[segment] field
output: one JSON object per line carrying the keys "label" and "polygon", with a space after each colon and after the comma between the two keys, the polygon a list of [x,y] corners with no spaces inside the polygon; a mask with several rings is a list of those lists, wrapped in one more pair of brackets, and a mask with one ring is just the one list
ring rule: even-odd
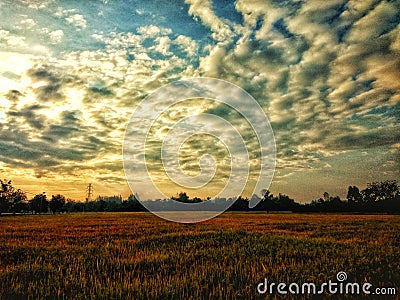
{"label": "field", "polygon": [[[0,299],[218,299],[264,299],[272,296],[257,294],[257,285],[267,277],[269,282],[279,283],[306,282],[320,283],[335,279],[339,271],[347,272],[347,282],[370,283],[375,287],[396,287],[396,294],[392,299],[400,295],[400,216],[380,215],[266,214],[226,213],[214,219],[199,224],[179,224],[165,221],[147,213],[87,213],[87,214],[8,216],[0,217]],[[334,295],[344,299],[347,295]]]}

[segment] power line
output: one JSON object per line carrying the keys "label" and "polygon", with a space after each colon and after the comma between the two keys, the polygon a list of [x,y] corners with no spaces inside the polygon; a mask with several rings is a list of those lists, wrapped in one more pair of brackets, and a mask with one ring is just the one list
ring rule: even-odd
{"label": "power line", "polygon": [[87,186],[86,191],[87,193],[86,202],[91,201],[93,194],[93,187],[91,183]]}

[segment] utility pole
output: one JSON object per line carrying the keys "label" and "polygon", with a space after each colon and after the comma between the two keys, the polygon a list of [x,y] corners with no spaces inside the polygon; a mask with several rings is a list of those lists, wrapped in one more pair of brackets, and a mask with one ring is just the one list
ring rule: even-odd
{"label": "utility pole", "polygon": [[87,193],[86,202],[92,201],[91,200],[93,193],[93,187],[91,183],[90,183],[86,189]]}

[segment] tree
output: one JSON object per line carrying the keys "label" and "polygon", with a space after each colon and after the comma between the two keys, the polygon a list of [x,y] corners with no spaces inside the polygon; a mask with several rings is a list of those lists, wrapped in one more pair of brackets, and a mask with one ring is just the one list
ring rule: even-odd
{"label": "tree", "polygon": [[30,206],[32,210],[33,210],[35,214],[43,212],[46,212],[48,207],[48,203],[46,195],[44,191],[42,194],[38,194],[33,197],[30,201]]}
{"label": "tree", "polygon": [[75,201],[74,201],[71,199],[66,199],[66,202],[64,206],[65,207],[65,211],[68,212],[76,211],[74,205],[76,204]]}
{"label": "tree", "polygon": [[18,189],[18,190],[12,192],[9,196],[9,204],[11,212],[14,214],[18,213],[26,209],[26,202],[27,198],[26,193],[25,194],[22,190]]}
{"label": "tree", "polygon": [[0,214],[6,212],[11,212],[14,214],[20,212],[26,208],[26,193],[19,189],[15,190],[10,179],[9,181],[6,180],[0,180]]}
{"label": "tree", "polygon": [[138,199],[139,197],[135,194],[136,195],[130,194],[126,201],[123,201],[120,207],[120,211],[131,211],[129,212],[138,211],[145,211],[144,207],[141,205]]}
{"label": "tree", "polygon": [[348,210],[352,211],[356,211],[360,209],[362,202],[362,198],[363,198],[358,187],[356,186],[349,186],[348,189],[347,197]]}
{"label": "tree", "polygon": [[50,202],[49,201],[49,206],[54,215],[57,211],[59,214],[63,208],[66,202],[66,200],[64,196],[59,194],[55,195],[52,195],[52,198]]}
{"label": "tree", "polygon": [[385,211],[390,212],[399,211],[400,206],[398,202],[400,197],[399,187],[396,180],[388,180],[386,181],[369,183],[366,189],[362,190],[361,193],[363,197],[363,205],[367,211]]}
{"label": "tree", "polygon": [[272,200],[273,196],[273,194],[267,189],[262,189],[261,192],[261,194],[263,198],[262,198],[263,200],[270,199]]}
{"label": "tree", "polygon": [[295,201],[288,196],[283,194],[279,193],[278,197],[275,198],[275,203],[279,210],[290,211],[291,211],[295,210],[298,205]]}
{"label": "tree", "polygon": [[386,181],[369,183],[366,189],[365,189],[361,192],[363,196],[365,202],[369,203],[383,201],[391,200],[395,198],[399,193],[399,188],[396,180],[388,180]]}
{"label": "tree", "polygon": [[274,197],[272,193],[268,190],[267,189],[263,189],[261,192],[262,197],[263,196],[261,201],[255,208],[255,210],[261,210],[266,211],[268,212],[273,210],[276,209],[276,205],[274,201]]}
{"label": "tree", "polygon": [[0,196],[0,216],[3,213],[7,212],[9,208],[9,204],[7,198],[5,196],[1,195]]}
{"label": "tree", "polygon": [[171,199],[179,202],[188,203],[190,202],[190,198],[189,197],[186,193],[187,192],[180,192],[178,196],[179,197],[171,197]]}
{"label": "tree", "polygon": [[243,196],[239,196],[233,204],[229,208],[229,210],[236,211],[248,211],[249,209],[249,200],[246,198],[241,197]]}
{"label": "tree", "polygon": [[328,192],[324,192],[323,197],[325,201],[325,202],[329,201],[330,197]]}
{"label": "tree", "polygon": [[14,192],[14,188],[13,188],[11,180],[7,181],[5,178],[4,180],[0,180],[0,214],[3,213],[8,212],[10,207],[9,198],[10,200],[10,194]]}
{"label": "tree", "polygon": [[202,199],[198,197],[194,197],[192,200],[193,203],[198,203],[202,202]]}
{"label": "tree", "polygon": [[356,186],[349,186],[347,195],[347,199],[349,203],[354,202],[354,203],[358,203],[362,201],[362,196],[358,187]]}

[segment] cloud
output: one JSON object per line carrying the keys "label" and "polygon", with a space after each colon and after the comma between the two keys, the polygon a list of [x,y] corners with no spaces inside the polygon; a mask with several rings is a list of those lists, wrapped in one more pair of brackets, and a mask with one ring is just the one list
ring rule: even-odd
{"label": "cloud", "polygon": [[166,36],[162,36],[164,37],[160,37],[155,40],[158,43],[154,48],[155,51],[159,52],[165,56],[172,55],[172,52],[169,51],[171,40]]}
{"label": "cloud", "polygon": [[32,29],[36,24],[36,23],[33,19],[29,18],[22,20],[20,22],[22,28],[25,29]]}
{"label": "cloud", "polygon": [[[241,0],[235,2],[237,18],[226,17],[229,12],[221,13],[220,2],[187,0],[185,6],[158,7],[154,13],[150,5],[133,9],[134,19],[124,10],[116,20],[113,13],[121,8],[119,2],[96,1],[94,13],[87,11],[83,4],[58,8],[49,1],[19,1],[15,3],[22,13],[9,16],[16,22],[8,22],[7,15],[0,33],[0,100],[1,150],[0,161],[10,169],[14,165],[43,177],[64,174],[94,177],[117,182],[121,177],[120,150],[126,123],[136,105],[150,93],[167,83],[185,77],[208,76],[228,80],[247,90],[259,103],[267,114],[273,127],[278,151],[279,180],[283,183],[300,182],[300,174],[307,175],[306,171],[325,172],[329,163],[331,173],[346,167],[344,156],[350,159],[362,152],[378,155],[386,167],[374,169],[389,176],[396,176],[399,112],[400,42],[399,7],[396,1],[358,0],[324,2]],[[223,116],[242,130],[241,134],[248,138],[251,155],[257,156],[255,140],[235,113],[227,112],[223,106],[202,106],[196,108]],[[178,117],[191,113],[196,105],[174,108],[181,111],[162,115],[158,130],[169,128]],[[198,165],[191,155],[200,155],[199,144],[192,141],[182,158],[185,168],[194,170]],[[156,144],[150,144],[150,155],[157,159]],[[361,158],[358,163],[360,179],[365,174]],[[167,19],[173,16],[178,8],[183,18]],[[101,9],[104,22],[96,22]],[[213,148],[219,160],[223,151]],[[42,19],[43,12],[56,17]],[[143,17],[163,15],[163,19]],[[158,177],[159,165],[155,165],[155,172]],[[228,171],[222,168],[221,177]]]}
{"label": "cloud", "polygon": [[342,132],[334,136],[330,136],[327,141],[327,145],[331,148],[337,150],[362,149],[369,149],[389,145],[393,145],[399,141],[400,137],[400,126],[395,126],[387,128],[379,128],[359,131],[351,132]]}
{"label": "cloud", "polygon": [[398,25],[400,16],[399,11],[399,7],[394,3],[383,1],[378,4],[364,16],[356,21],[351,28],[348,33],[346,37],[346,41],[354,43],[364,43],[372,39],[374,39],[392,30]]}
{"label": "cloud", "polygon": [[27,37],[12,33],[12,31],[6,30],[0,28],[0,51],[4,52],[8,52],[8,54],[15,53],[16,56],[20,56],[20,54],[29,54],[37,56],[48,56],[50,53],[49,49],[45,46],[40,44],[40,43],[29,41]]}
{"label": "cloud", "polygon": [[[44,116],[37,115],[34,111],[40,110],[41,106],[39,105],[29,105],[24,107],[19,111],[9,111],[9,116],[18,117],[23,117],[25,122],[35,129],[41,130],[40,129],[44,128],[45,118]],[[15,96],[16,95],[21,95],[19,92],[15,91],[11,91],[11,95]]]}
{"label": "cloud", "polygon": [[28,8],[32,10],[41,10],[46,9],[49,5],[50,4],[54,2],[54,0],[19,0],[16,4],[16,5],[20,5],[24,7]]}
{"label": "cloud", "polygon": [[57,44],[61,42],[64,35],[64,32],[61,30],[56,30],[49,33],[49,35],[50,39],[52,43]]}
{"label": "cloud", "polygon": [[23,47],[27,45],[25,41],[26,40],[25,37],[13,35],[8,31],[6,30],[2,30],[1,28],[0,33],[0,41],[5,41],[8,46],[21,46]]}
{"label": "cloud", "polygon": [[186,3],[190,5],[188,13],[196,17],[199,17],[203,23],[210,27],[213,33],[212,34],[213,39],[221,43],[229,43],[232,39],[234,34],[230,26],[217,17],[212,9],[211,4],[211,0],[201,1],[203,0],[185,0]]}
{"label": "cloud", "polygon": [[[245,36],[249,37],[252,36],[259,40],[262,40],[267,38],[273,28],[273,24],[281,18],[284,14],[285,10],[278,6],[274,5],[272,1],[266,1],[258,0],[254,1],[248,0],[241,0],[236,2],[236,8],[243,16],[245,26],[242,30],[245,32]],[[291,6],[290,3],[287,3],[286,8],[287,9]]]}
{"label": "cloud", "polygon": [[39,67],[28,70],[27,74],[32,78],[33,82],[42,83],[36,88],[34,88],[34,91],[38,100],[45,102],[48,101],[54,101],[63,100],[65,96],[63,95],[62,91],[62,87],[63,81],[59,74],[57,69],[44,65]]}
{"label": "cloud", "polygon": [[146,26],[142,26],[137,28],[137,31],[138,33],[147,37],[156,37],[162,35],[164,36],[172,33],[172,30],[169,28],[165,28],[154,25],[150,25]]}
{"label": "cloud", "polygon": [[[111,34],[107,37],[99,35],[95,37],[105,42],[108,47],[102,51],[87,51],[67,53],[62,59],[47,61],[36,58],[34,65],[29,65],[20,73],[24,83],[19,90],[8,90],[6,96],[14,103],[26,102],[25,106],[14,105],[5,116],[5,121],[16,128],[15,136],[19,138],[25,136],[25,140],[15,143],[11,141],[11,135],[4,133],[2,137],[8,136],[11,142],[4,146],[5,155],[0,158],[8,167],[17,166],[34,170],[36,177],[52,177],[61,174],[72,176],[96,171],[100,173],[97,177],[102,179],[102,174],[114,173],[115,178],[122,178],[121,146],[126,123],[134,105],[150,91],[166,82],[171,74],[180,73],[183,69],[190,70],[183,59],[166,52],[171,44],[179,46],[182,50],[193,51],[196,43],[189,38],[181,36],[174,41],[163,35],[172,32],[168,29],[152,26],[140,29],[141,34]],[[142,43],[149,37],[154,40],[154,53],[169,54],[168,58],[161,58],[154,59],[147,55],[149,51]],[[126,48],[137,47],[133,61],[127,54]],[[13,150],[19,155],[9,155]],[[147,57],[146,61],[142,60],[143,56]],[[176,65],[182,67],[174,70]],[[21,152],[22,147],[27,150]],[[156,64],[157,70],[153,69]]]}
{"label": "cloud", "polygon": [[75,14],[65,18],[66,21],[70,24],[76,26],[78,30],[85,29],[86,29],[87,25],[87,22],[83,15],[77,14]]}
{"label": "cloud", "polygon": [[[84,112],[85,108],[72,96],[77,94],[70,92],[79,87],[84,87],[83,80],[88,82],[87,94],[93,93],[102,95],[106,95],[103,81],[92,82],[87,78],[83,79],[71,68],[59,65],[37,64],[23,73],[24,81],[29,86],[21,89],[25,92],[17,90],[10,90],[4,95],[9,104],[6,108],[5,119],[7,126],[0,130],[2,154],[0,158],[7,166],[22,166],[27,169],[34,169],[37,177],[50,177],[60,173],[76,174],[80,170],[87,169],[84,165],[98,157],[105,156],[115,151],[115,138],[108,139],[104,137],[104,132],[120,131],[120,137],[123,133],[123,128],[115,127],[118,112],[114,113],[111,125],[101,131],[94,127],[101,122],[93,117],[87,118],[92,111],[96,117],[96,112],[88,106],[88,112]],[[99,109],[100,113],[104,115],[104,109]],[[90,125],[90,118],[94,121],[94,125]],[[73,106],[79,109],[73,111]]]}
{"label": "cloud", "polygon": [[88,86],[89,90],[94,93],[97,94],[104,96],[109,96],[113,95],[112,91],[108,88],[106,83],[100,78],[91,78],[93,79],[89,79]]}
{"label": "cloud", "polygon": [[181,35],[179,35],[174,41],[174,43],[180,46],[185,51],[186,51],[189,56],[195,56],[198,50],[198,46],[196,42],[189,37]]}
{"label": "cloud", "polygon": [[[277,144],[278,154],[277,170],[295,171],[294,175],[276,184],[278,191],[285,191],[284,182],[290,182],[292,186],[296,184],[298,174],[308,175],[307,170],[324,170],[324,164],[345,152],[369,149],[378,149],[383,152],[398,139],[393,118],[386,117],[378,107],[386,106],[390,111],[396,111],[396,105],[399,101],[398,92],[398,48],[396,43],[398,38],[398,27],[384,31],[382,35],[356,43],[344,40],[345,33],[357,19],[343,21],[347,10],[333,18],[333,12],[324,12],[321,6],[320,16],[309,17],[306,10],[299,8],[295,15],[286,15],[285,8],[269,23],[272,30],[263,32],[264,40],[257,41],[258,31],[246,39],[239,39],[234,48],[214,48],[209,57],[202,60],[204,74],[225,78],[246,88],[263,106],[272,122]],[[282,59],[273,68],[273,60],[261,59],[252,54],[250,42],[255,45],[255,49],[262,51],[261,45],[281,45],[283,50]],[[247,23],[261,30],[265,21],[261,18],[246,17]],[[339,160],[329,164],[336,170],[342,168],[344,163]],[[276,34],[272,34],[275,30],[277,20],[285,20]],[[358,176],[367,180],[365,168]],[[387,169],[385,174],[397,175],[391,170]],[[332,22],[328,26],[316,22]],[[365,11],[358,14],[359,18],[365,15]],[[359,117],[369,113],[369,117]],[[293,11],[289,6],[286,11]],[[295,191],[291,187],[288,192]],[[359,164],[364,165],[360,159]]]}

